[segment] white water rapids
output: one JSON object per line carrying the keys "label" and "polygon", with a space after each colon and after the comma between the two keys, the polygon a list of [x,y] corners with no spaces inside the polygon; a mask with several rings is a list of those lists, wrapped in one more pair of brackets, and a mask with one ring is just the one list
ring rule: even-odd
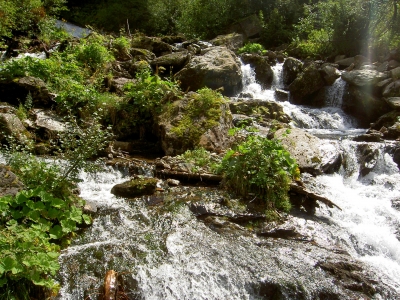
{"label": "white water rapids", "polygon": [[[216,225],[210,226],[196,218],[185,203],[192,201],[204,202],[206,198],[224,198],[216,190],[182,186],[179,193],[165,192],[162,206],[148,206],[146,197],[133,201],[117,198],[109,193],[112,186],[125,180],[124,173],[110,168],[93,179],[82,173],[81,196],[97,206],[99,210],[92,226],[86,229],[60,257],[61,269],[59,273],[61,288],[58,299],[96,299],[100,293],[105,271],[113,269],[124,276],[125,290],[128,299],[347,299],[351,296],[322,270],[316,267],[317,263],[344,258],[335,249],[349,253],[349,258],[364,262],[375,274],[374,280],[381,282],[393,292],[389,293],[377,291],[373,299],[397,299],[400,294],[400,244],[397,231],[400,223],[400,213],[391,206],[391,200],[400,199],[400,173],[387,151],[388,145],[381,143],[365,143],[376,155],[369,162],[361,162],[357,154],[361,144],[345,138],[365,131],[357,128],[355,121],[340,110],[340,100],[329,100],[332,106],[319,109],[292,105],[288,102],[281,103],[286,113],[294,119],[293,126],[302,127],[325,138],[333,136],[339,140],[344,163],[338,173],[314,177],[313,185],[318,192],[338,205],[342,210],[320,206],[313,217],[292,216],[292,221],[298,231],[316,245],[307,242],[260,238],[238,225],[229,225],[228,233]],[[272,90],[263,90],[255,81],[250,66],[244,66],[244,92],[252,94],[255,99],[275,101],[274,88],[281,87],[280,75],[282,64],[274,67],[275,77]],[[368,165],[370,172],[365,177],[360,176],[360,164]],[[340,82],[331,89],[339,88],[338,92],[329,92],[335,96],[344,85]],[[223,218],[216,218],[222,227],[227,221]]]}

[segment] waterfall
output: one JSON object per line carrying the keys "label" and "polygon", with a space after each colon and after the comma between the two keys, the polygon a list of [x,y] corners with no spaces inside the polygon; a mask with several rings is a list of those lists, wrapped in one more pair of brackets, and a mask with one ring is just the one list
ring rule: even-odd
{"label": "waterfall", "polygon": [[[220,212],[230,210],[220,203],[227,197],[224,191],[191,186],[168,188],[156,196],[162,198],[162,205],[151,205],[151,195],[128,200],[113,196],[110,192],[112,185],[128,180],[128,172],[108,168],[93,178],[82,172],[80,187],[82,197],[98,208],[92,226],[84,230],[60,256],[61,267],[58,277],[61,287],[58,300],[97,299],[107,270],[116,270],[123,278],[126,298],[133,299],[270,299],[274,297],[282,299],[342,299],[357,298],[353,290],[343,289],[333,277],[317,266],[320,262],[333,261],[361,261],[366,268],[363,272],[380,284],[374,299],[397,299],[400,294],[400,245],[399,238],[400,212],[392,208],[392,201],[400,199],[400,176],[398,168],[388,153],[389,143],[364,143],[352,141],[346,137],[361,132],[338,107],[328,107],[320,109],[298,106],[283,101],[284,110],[297,118],[292,125],[305,128],[309,131],[319,133],[326,131],[325,138],[340,131],[343,138],[336,141],[339,145],[343,160],[342,166],[336,174],[313,177],[304,175],[304,184],[335,203],[343,210],[322,206],[317,208],[314,216],[296,215],[290,216],[287,222],[301,234],[301,239],[264,238],[236,223],[229,223],[225,216],[209,215],[202,219],[196,217],[190,208],[192,204],[219,206]],[[254,74],[249,66],[242,66],[244,87],[243,93],[251,93],[253,97],[269,101],[275,101],[273,89],[280,86],[280,65],[275,69],[276,75],[272,89],[265,91],[254,81]],[[366,158],[361,154],[367,147],[374,156]],[[150,170],[143,170],[143,174],[151,174]]]}
{"label": "waterfall", "polygon": [[326,105],[326,106],[333,107],[341,107],[343,98],[344,90],[345,90],[346,82],[340,77],[338,78],[337,78],[333,85],[326,87],[325,93]]}

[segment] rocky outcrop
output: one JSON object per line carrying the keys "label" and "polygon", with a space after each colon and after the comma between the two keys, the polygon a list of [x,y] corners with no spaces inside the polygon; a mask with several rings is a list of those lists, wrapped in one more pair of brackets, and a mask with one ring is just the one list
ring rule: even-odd
{"label": "rocky outcrop", "polygon": [[130,198],[138,197],[144,195],[151,195],[155,193],[158,179],[154,178],[136,178],[129,181],[116,185],[112,188],[111,193],[117,196],[123,197]]}
{"label": "rocky outcrop", "polygon": [[385,87],[382,93],[383,96],[386,97],[399,97],[400,95],[400,80],[395,80],[397,81],[392,82]]}
{"label": "rocky outcrop", "polygon": [[370,124],[375,121],[381,116],[386,113],[390,111],[389,105],[384,101],[378,98],[371,94],[368,90],[364,90],[357,87],[353,85],[348,87],[344,93],[343,97],[342,108],[345,112],[355,117],[358,121],[360,126],[368,128]]}
{"label": "rocky outcrop", "polygon": [[[172,47],[168,44],[162,41],[162,39],[157,37],[149,37],[142,35],[137,35],[132,38],[131,45],[131,47],[134,48],[145,49],[152,52],[153,53],[157,56],[160,56],[172,52]],[[131,50],[131,55],[134,56],[132,52]]]}
{"label": "rocky outcrop", "polygon": [[51,95],[44,81],[38,78],[27,76],[28,77],[17,78],[11,81],[4,81],[0,82],[0,100],[11,104],[17,106],[21,103],[24,104],[29,94],[32,102],[36,107],[48,107],[54,103],[53,101],[54,95]]}
{"label": "rocky outcrop", "polygon": [[290,101],[296,104],[300,104],[316,106],[321,106],[323,103],[323,101],[315,101],[319,97],[315,98],[315,97],[320,89],[325,86],[325,82],[320,72],[318,65],[312,63],[305,68],[289,86],[288,88],[291,93],[291,97]]}
{"label": "rocky outcrop", "polygon": [[242,84],[240,62],[231,51],[224,47],[213,47],[204,50],[203,55],[193,57],[187,65],[179,72],[174,77],[181,82],[181,86],[183,90],[195,91],[206,86],[213,89],[223,88],[223,94],[227,96],[232,96],[236,94],[240,91]]}
{"label": "rocky outcrop", "polygon": [[341,75],[340,71],[336,68],[330,65],[326,64],[321,67],[321,72],[324,80],[327,85],[333,85],[337,78],[339,78]]}
{"label": "rocky outcrop", "polygon": [[391,108],[399,111],[400,109],[400,97],[391,97],[386,99],[385,99],[388,104]]}
{"label": "rocky outcrop", "polygon": [[275,120],[284,123],[288,123],[292,120],[289,116],[284,113],[282,106],[275,102],[264,101],[255,99],[249,100],[240,100],[240,99],[236,102],[230,102],[229,105],[230,109],[233,114],[240,114],[252,117],[259,119],[259,116],[265,120]]}
{"label": "rocky outcrop", "polygon": [[236,51],[240,48],[243,47],[245,38],[243,34],[235,33],[232,33],[224,35],[220,35],[210,41],[213,45],[218,46],[224,46],[228,48],[229,50]]}
{"label": "rocky outcrop", "polygon": [[303,63],[299,60],[292,57],[288,57],[285,61],[282,68],[282,78],[284,85],[288,86],[289,85],[295,80],[298,75],[302,70],[303,66]]}
{"label": "rocky outcrop", "polygon": [[57,138],[58,134],[67,130],[67,127],[65,123],[62,118],[56,115],[51,111],[39,109],[33,109],[32,114],[34,121],[33,127],[34,127],[36,135],[42,139],[47,140],[53,139]]}
{"label": "rocky outcrop", "polygon": [[343,72],[341,76],[343,80],[347,82],[351,85],[361,87],[367,86],[371,86],[387,78],[387,76],[383,73],[373,70],[367,70],[363,69],[365,70],[355,70],[347,72]]}
{"label": "rocky outcrop", "polygon": [[23,184],[14,173],[10,171],[10,168],[4,165],[0,165],[0,197],[3,197],[9,195],[14,196],[25,187]]}
{"label": "rocky outcrop", "polygon": [[338,170],[341,164],[342,158],[336,143],[328,141],[322,140],[300,129],[292,128],[287,134],[287,129],[280,129],[275,133],[275,137],[281,140],[282,143],[286,149],[296,161],[301,171],[316,175],[324,173],[332,173]]}
{"label": "rocky outcrop", "polygon": [[252,15],[250,16],[245,18],[238,21],[229,28],[228,32],[236,32],[244,35],[246,39],[259,35],[263,28],[262,23],[260,19],[257,15]]}
{"label": "rocky outcrop", "polygon": [[160,137],[162,148],[166,155],[175,155],[180,154],[189,149],[193,149],[200,146],[212,152],[219,152],[229,147],[232,141],[228,133],[229,129],[233,127],[231,113],[228,105],[222,96],[210,90],[207,95],[194,93],[188,93],[183,99],[175,101],[169,108],[169,110],[163,113],[158,119],[158,136]]}
{"label": "rocky outcrop", "polygon": [[20,143],[24,143],[25,142],[30,138],[30,134],[22,123],[21,121],[16,115],[8,113],[0,113],[0,140],[4,140],[7,137],[11,137],[15,139]]}
{"label": "rocky outcrop", "polygon": [[165,73],[168,75],[172,73],[176,73],[182,69],[190,59],[190,55],[186,52],[177,52],[169,54],[158,57],[153,60],[152,59],[151,65],[154,69],[158,70],[159,66],[165,68]]}
{"label": "rocky outcrop", "polygon": [[255,77],[257,81],[264,89],[270,87],[273,80],[273,71],[268,61],[268,58],[257,54],[243,54],[241,57],[242,61],[246,64],[250,64],[252,68],[253,68],[255,73]]}

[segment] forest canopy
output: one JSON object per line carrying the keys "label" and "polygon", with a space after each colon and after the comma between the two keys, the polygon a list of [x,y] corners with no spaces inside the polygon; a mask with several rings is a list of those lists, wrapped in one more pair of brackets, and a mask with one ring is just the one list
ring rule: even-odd
{"label": "forest canopy", "polygon": [[82,26],[89,25],[106,32],[137,31],[150,35],[182,34],[189,38],[200,38],[207,39],[229,32],[231,26],[250,16],[258,16],[262,26],[262,32],[257,38],[267,49],[285,44],[290,45],[301,56],[320,56],[324,57],[335,54],[355,55],[373,50],[385,51],[400,46],[400,35],[399,0],[273,0],[269,1],[257,0],[92,0],[85,1],[66,0],[0,0],[0,35],[3,39],[19,32],[39,32],[50,16],[57,16]]}

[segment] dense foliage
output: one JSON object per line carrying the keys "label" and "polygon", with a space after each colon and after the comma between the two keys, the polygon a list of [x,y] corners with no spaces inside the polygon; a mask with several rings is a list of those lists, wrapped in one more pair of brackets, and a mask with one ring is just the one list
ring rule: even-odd
{"label": "dense foliage", "polygon": [[267,211],[274,210],[278,210],[289,211],[291,207],[288,195],[291,180],[299,177],[299,170],[295,161],[284,148],[279,141],[275,139],[271,140],[254,135],[249,135],[247,140],[227,152],[221,163],[221,170],[225,178],[225,184],[232,190],[241,197],[259,199],[265,202]]}

